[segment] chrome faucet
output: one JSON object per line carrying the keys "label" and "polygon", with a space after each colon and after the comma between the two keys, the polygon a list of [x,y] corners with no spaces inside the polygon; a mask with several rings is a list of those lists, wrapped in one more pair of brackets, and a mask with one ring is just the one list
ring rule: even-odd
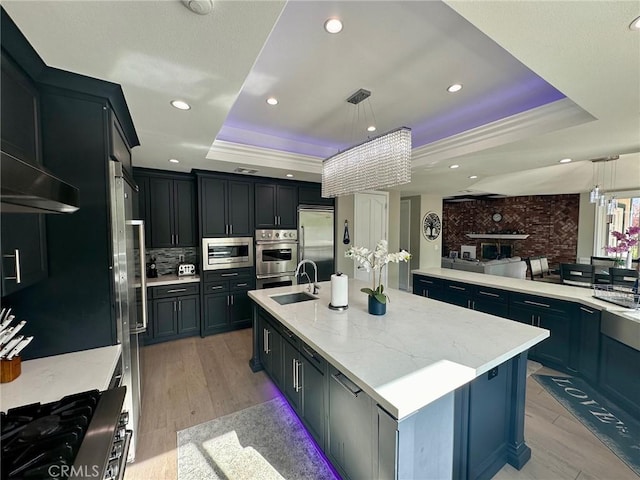
{"label": "chrome faucet", "polygon": [[[299,262],[296,268],[294,276],[297,278],[301,267],[303,264],[307,263],[311,264],[314,268],[315,278],[313,285],[313,294],[316,295],[319,293],[320,286],[318,285],[317,268],[316,263],[311,260],[304,259]],[[311,281],[309,276],[306,271],[302,273],[307,276],[308,280],[308,291],[311,292]]]}

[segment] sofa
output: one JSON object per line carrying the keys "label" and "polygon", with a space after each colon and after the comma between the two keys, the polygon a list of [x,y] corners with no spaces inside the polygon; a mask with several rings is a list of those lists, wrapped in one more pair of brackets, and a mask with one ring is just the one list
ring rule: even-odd
{"label": "sofa", "polygon": [[502,259],[485,261],[482,262],[473,260],[454,259],[443,257],[441,260],[441,267],[464,271],[509,277],[522,279],[526,279],[527,266],[526,262],[519,257],[514,257]]}

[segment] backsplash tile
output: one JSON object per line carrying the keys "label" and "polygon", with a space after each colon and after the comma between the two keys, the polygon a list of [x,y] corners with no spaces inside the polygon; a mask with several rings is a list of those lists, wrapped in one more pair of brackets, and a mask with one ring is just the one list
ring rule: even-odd
{"label": "backsplash tile", "polygon": [[146,254],[147,259],[146,263],[150,262],[153,256],[155,259],[156,266],[159,275],[173,274],[177,274],[177,266],[180,261],[180,255],[184,255],[184,263],[192,263],[196,265],[196,269],[199,273],[200,269],[198,250],[196,247],[179,247],[176,248],[147,249]]}

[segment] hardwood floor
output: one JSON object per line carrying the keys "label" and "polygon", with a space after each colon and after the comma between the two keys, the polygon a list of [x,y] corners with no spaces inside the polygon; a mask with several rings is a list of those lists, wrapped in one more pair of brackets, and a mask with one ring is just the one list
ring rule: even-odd
{"label": "hardwood floor", "polygon": [[[128,464],[125,474],[125,480],[168,480],[177,478],[176,431],[270,400],[276,396],[276,389],[264,372],[252,373],[248,365],[251,354],[251,328],[203,338],[195,337],[142,348],[143,388],[143,402],[135,464]],[[527,387],[525,438],[532,451],[532,459],[519,472],[508,464],[494,478],[498,480],[524,479],[553,480],[639,480],[636,475],[534,380],[529,377]],[[556,373],[544,368],[537,373]]]}

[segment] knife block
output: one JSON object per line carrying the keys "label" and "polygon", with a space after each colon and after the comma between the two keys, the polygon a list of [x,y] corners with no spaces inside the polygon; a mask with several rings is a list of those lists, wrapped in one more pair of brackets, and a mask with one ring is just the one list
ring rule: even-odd
{"label": "knife block", "polygon": [[0,383],[7,383],[12,381],[16,379],[21,373],[21,356],[17,356],[10,360],[0,360]]}

